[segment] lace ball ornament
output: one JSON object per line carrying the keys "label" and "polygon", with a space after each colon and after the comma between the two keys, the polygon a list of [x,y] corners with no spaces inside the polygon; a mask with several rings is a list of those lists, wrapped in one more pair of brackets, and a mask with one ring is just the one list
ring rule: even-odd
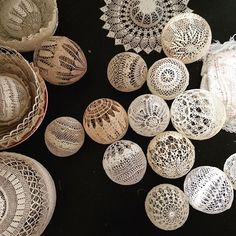
{"label": "lace ball ornament", "polygon": [[234,190],[236,190],[236,154],[234,154],[230,156],[226,161],[224,165],[224,171],[227,176],[231,182],[233,186]]}
{"label": "lace ball ornament", "polygon": [[2,152],[0,155],[0,181],[1,185],[0,190],[0,235],[14,236],[19,235],[29,236],[34,235],[41,235],[50,221],[55,208],[56,198],[56,192],[54,183],[52,178],[46,169],[38,162],[26,156],[14,153]]}
{"label": "lace ball ornament", "polygon": [[189,83],[189,73],[185,65],[180,61],[173,58],[165,58],[160,60],[159,60],[152,65],[148,72],[147,83],[148,87],[152,94],[159,95],[157,96],[161,97],[166,100],[172,100],[184,91],[185,91]]}
{"label": "lace ball ornament", "polygon": [[86,109],[84,114],[83,121],[83,125],[86,132],[90,137],[92,139],[96,142],[102,144],[110,144],[123,138],[127,131],[129,126],[127,114],[124,108],[117,102],[111,99],[106,98],[102,98],[92,102]]}
{"label": "lace ball ornament", "polygon": [[105,0],[106,5],[100,9],[105,13],[101,18],[105,23],[103,28],[109,31],[107,37],[114,38],[116,45],[123,45],[126,51],[132,49],[138,53],[143,50],[147,53],[149,53],[153,50],[159,52],[161,51],[161,33],[164,27],[169,20],[174,16],[184,12],[192,12],[187,6],[189,0],[128,0]]}
{"label": "lace ball ornament", "polygon": [[145,201],[145,207],[146,213],[151,222],[157,227],[161,229],[166,231],[175,230],[183,226],[187,219],[189,214],[189,205],[187,197],[182,190],[175,186],[168,184],[162,184],[153,188],[148,194]]}
{"label": "lace ball ornament", "polygon": [[34,55],[34,65],[39,68],[39,71],[42,77],[49,82],[55,85],[69,85],[75,83],[83,77],[87,70],[87,63],[86,58],[81,48],[73,41],[66,37],[58,36],[52,36],[42,43],[40,47],[35,50]]}
{"label": "lace ball ornament", "polygon": [[153,170],[159,175],[166,178],[173,179],[179,178],[187,174],[192,168],[194,164],[195,160],[195,149],[193,145],[189,139],[183,135],[173,131],[168,131],[159,134],[153,139],[151,141],[148,147],[147,154],[147,158],[150,165]]}
{"label": "lace ball ornament", "polygon": [[190,204],[195,209],[208,214],[216,214],[221,213],[231,208],[232,203],[234,199],[234,194],[232,185],[224,172],[217,168],[208,166],[201,166],[190,171],[186,178],[184,182],[184,193],[188,196]]}
{"label": "lace ball ornament", "polygon": [[226,115],[225,108],[223,104],[217,97],[205,90],[196,89],[186,91],[177,97],[172,104],[171,109],[171,119],[174,126],[176,130],[180,133],[185,134],[188,138],[196,140],[204,140],[209,139],[216,135],[222,128],[224,124],[226,119]]}
{"label": "lace ball ornament", "polygon": [[118,54],[114,57],[113,57],[108,66],[107,73],[108,79],[112,86],[116,89],[122,92],[131,92],[140,89],[146,81],[147,75],[147,66],[145,62],[142,58],[142,57],[137,54],[128,52]]}
{"label": "lace ball ornament", "polygon": [[205,56],[208,52],[212,39],[212,35],[210,27],[206,20],[200,16],[196,14],[190,13],[184,13],[176,16],[171,19],[166,25],[162,32],[161,40],[164,53],[169,57],[172,57],[182,61],[183,63],[187,64],[192,63],[199,60]]}
{"label": "lace ball ornament", "polygon": [[67,157],[72,155],[78,152],[82,146],[84,142],[85,137],[85,133],[83,127],[79,121],[71,117],[61,117],[52,121],[47,127],[45,133],[45,141],[46,145],[50,152],[56,156],[61,157]]}
{"label": "lace ball ornament", "polygon": [[122,140],[115,142],[109,146],[106,150],[104,154],[103,161],[103,167],[108,177],[114,182],[121,185],[132,185],[137,183],[142,180],[145,173],[147,167],[147,163],[145,155],[142,150],[140,146],[135,143],[131,141],[125,140]]}
{"label": "lace ball ornament", "polygon": [[167,127],[169,123],[170,119],[170,112],[167,103],[161,98],[155,95],[147,94],[138,97],[131,103],[128,110],[128,114],[129,122],[131,127],[137,134],[148,137],[152,137],[164,131]]}

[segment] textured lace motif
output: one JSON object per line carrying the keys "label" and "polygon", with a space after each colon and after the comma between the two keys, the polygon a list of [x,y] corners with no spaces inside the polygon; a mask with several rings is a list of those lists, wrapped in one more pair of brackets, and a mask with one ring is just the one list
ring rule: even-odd
{"label": "textured lace motif", "polygon": [[236,154],[234,154],[230,156],[226,161],[224,165],[224,171],[227,176],[231,182],[233,186],[233,187],[236,191]]}

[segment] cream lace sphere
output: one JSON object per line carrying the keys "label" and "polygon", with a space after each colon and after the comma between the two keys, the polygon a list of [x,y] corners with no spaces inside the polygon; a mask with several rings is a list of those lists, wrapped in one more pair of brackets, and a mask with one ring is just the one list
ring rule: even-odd
{"label": "cream lace sphere", "polygon": [[147,66],[145,62],[142,58],[142,57],[137,54],[128,52],[118,54],[114,57],[113,57],[108,66],[107,73],[108,79],[112,86],[116,89],[122,92],[131,92],[137,90],[141,88],[145,82],[147,77]]}
{"label": "cream lace sphere", "polygon": [[208,166],[201,166],[190,171],[186,178],[184,182],[184,192],[189,197],[189,201],[193,208],[202,212],[209,214],[217,214],[225,211],[231,208],[232,203],[234,199],[234,194],[232,185],[224,172],[217,168]]}
{"label": "cream lace sphere", "polygon": [[170,119],[170,112],[167,103],[161,98],[155,95],[147,94],[138,97],[131,103],[128,110],[128,114],[129,122],[131,127],[137,134],[148,137],[152,137],[165,130],[167,127],[169,123]]}
{"label": "cream lace sphere", "polygon": [[56,156],[63,157],[67,157],[72,155],[78,152],[82,146],[84,142],[85,137],[85,133],[82,124],[77,120],[71,117],[61,117],[52,121],[47,127],[45,133],[45,141],[46,145],[50,152]]}
{"label": "cream lace sphere", "polygon": [[173,99],[183,92],[187,87],[189,83],[189,73],[185,65],[180,61],[176,59],[172,58],[166,58],[159,60],[152,65],[148,72],[147,83],[148,87],[151,92],[152,93],[161,97],[166,100],[171,100]]}
{"label": "cream lace sphere", "polygon": [[183,226],[187,219],[189,214],[189,205],[188,200],[186,196],[181,189],[172,185],[168,184],[162,184],[153,188],[148,194],[145,201],[145,209],[148,217],[153,224],[157,227],[164,230],[175,230]]}
{"label": "cream lace sphere", "polygon": [[233,187],[236,191],[236,154],[234,154],[230,156],[226,161],[224,165],[224,171],[227,176],[231,182],[233,186]]}
{"label": "cream lace sphere", "polygon": [[174,17],[168,22],[163,30],[161,39],[162,45],[164,52],[168,57],[172,57],[180,60],[184,62],[185,64],[192,63],[199,60],[205,56],[209,50],[212,39],[212,35],[210,27],[206,20],[200,16],[196,14],[190,13],[184,13],[178,15]]}
{"label": "cream lace sphere", "polygon": [[114,182],[121,185],[132,185],[138,183],[143,177],[145,173],[147,165],[146,157],[141,148],[135,143],[131,141],[125,140],[120,140],[110,145],[106,150],[104,154],[103,161],[103,167],[108,177]]}
{"label": "cream lace sphere", "polygon": [[205,90],[196,89],[186,91],[182,94],[177,97],[172,104],[171,109],[171,119],[174,126],[179,133],[185,134],[188,138],[198,140],[202,140],[209,139],[216,135],[222,128],[224,124],[226,119],[226,115],[225,108],[222,102],[214,95]]}
{"label": "cream lace sphere", "polygon": [[192,168],[194,164],[195,158],[195,149],[193,145],[188,138],[183,135],[173,131],[168,131],[159,134],[154,138],[151,141],[148,147],[147,154],[147,158],[150,165],[153,170],[159,175],[163,177],[172,179],[179,178],[187,174]]}

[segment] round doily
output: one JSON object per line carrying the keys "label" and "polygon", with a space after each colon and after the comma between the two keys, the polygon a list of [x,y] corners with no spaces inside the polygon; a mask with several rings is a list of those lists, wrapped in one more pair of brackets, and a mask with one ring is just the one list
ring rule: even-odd
{"label": "round doily", "polygon": [[234,154],[230,156],[226,161],[224,165],[224,171],[227,176],[231,182],[233,186],[233,187],[236,191],[236,154]]}

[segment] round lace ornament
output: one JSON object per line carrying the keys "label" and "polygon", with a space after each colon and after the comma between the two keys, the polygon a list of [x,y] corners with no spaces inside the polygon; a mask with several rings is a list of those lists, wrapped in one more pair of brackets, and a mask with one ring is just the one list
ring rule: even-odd
{"label": "round lace ornament", "polygon": [[169,123],[170,119],[170,112],[167,103],[161,98],[155,95],[147,94],[138,97],[131,103],[128,110],[128,114],[129,122],[131,127],[137,134],[148,137],[152,137],[165,130],[167,127]]}
{"label": "round lace ornament", "polygon": [[61,157],[67,157],[72,155],[78,152],[82,146],[84,142],[85,137],[85,133],[83,127],[80,122],[73,118],[69,117],[61,117],[52,121],[47,127],[45,133],[45,141],[46,145],[50,152],[56,156]]}
{"label": "round lace ornament", "polygon": [[69,85],[75,83],[83,77],[87,70],[87,63],[86,58],[81,48],[74,42],[67,37],[57,36],[52,36],[42,43],[40,47],[35,50],[34,55],[34,65],[39,68],[39,71],[42,77],[49,82],[55,85]]}
{"label": "round lace ornament", "polygon": [[135,143],[131,141],[125,140],[120,140],[110,145],[106,150],[104,154],[103,161],[103,167],[108,177],[114,182],[121,185],[132,185],[137,183],[142,180],[145,173],[147,167],[147,163],[145,155],[142,150],[140,146]]}
{"label": "round lace ornament", "polygon": [[21,235],[27,236],[36,235],[41,235],[50,221],[54,211],[56,200],[56,192],[53,180],[48,172],[41,164],[34,160],[21,154],[2,152],[0,155],[0,181],[1,185],[0,190],[0,235],[6,235],[10,236]]}
{"label": "round lace ornament", "polygon": [[153,188],[148,194],[145,201],[145,207],[146,213],[151,222],[157,227],[163,230],[167,230],[168,231],[177,229],[184,225],[188,217],[189,213],[189,205],[188,200],[186,196],[181,189],[172,185],[168,184],[162,184]]}
{"label": "round lace ornament", "polygon": [[164,27],[169,20],[174,16],[184,12],[192,12],[187,6],[189,0],[171,0],[173,1],[165,0],[132,0],[128,1],[124,0],[105,0],[106,5],[101,9],[104,13],[101,18],[105,23],[103,28],[109,31],[107,37],[114,38],[116,45],[123,45],[126,51],[132,49],[138,53],[143,50],[147,53],[149,53],[153,50],[159,52],[161,51],[161,33]]}
{"label": "round lace ornament", "polygon": [[106,98],[102,98],[92,102],[86,109],[84,114],[83,121],[83,125],[86,132],[90,137],[92,139],[96,142],[102,144],[110,144],[123,138],[127,131],[129,126],[127,114],[124,108],[117,102],[111,99]]}
{"label": "round lace ornament", "polygon": [[145,62],[142,58],[142,57],[137,54],[128,52],[118,54],[114,57],[113,57],[108,66],[107,73],[108,79],[112,86],[116,89],[122,92],[130,92],[135,91],[141,88],[145,82],[147,77],[147,66]]}
{"label": "round lace ornament", "polygon": [[188,138],[196,140],[204,140],[209,139],[216,135],[222,128],[224,124],[226,119],[226,115],[225,108],[222,102],[215,96],[205,90],[197,89],[188,90],[183,93],[176,98],[172,104],[171,109],[171,119],[174,126],[177,131],[181,133],[186,135]]}
{"label": "round lace ornament", "polygon": [[221,213],[231,208],[232,203],[234,199],[234,194],[232,185],[227,177],[224,172],[217,168],[208,166],[201,166],[190,171],[186,178],[184,182],[184,193],[188,196],[190,204],[195,209],[208,214],[216,214]]}
{"label": "round lace ornament", "polygon": [[173,131],[169,131],[158,134],[154,139],[152,139],[148,147],[147,156],[148,161],[152,169],[159,175],[166,178],[173,179],[179,178],[187,174],[192,168],[194,164],[195,160],[195,149],[193,145],[189,139],[183,135]]}
{"label": "round lace ornament", "polygon": [[185,91],[189,83],[189,73],[185,65],[180,61],[176,59],[172,58],[164,58],[154,63],[150,69],[149,70],[147,79],[147,83],[148,87],[151,92],[152,93],[161,97],[166,100],[171,100],[175,98],[184,91]]}
{"label": "round lace ornament", "polygon": [[186,64],[195,62],[199,60],[204,57],[207,53],[209,49],[212,39],[212,35],[210,27],[206,20],[200,16],[196,14],[190,13],[184,13],[176,16],[171,19],[166,25],[162,32],[162,38],[161,40],[164,53],[169,57],[172,57],[180,60]]}
{"label": "round lace ornament", "polygon": [[236,191],[236,154],[234,154],[230,156],[226,161],[224,165],[224,171],[227,176],[231,182],[233,186],[233,187]]}

